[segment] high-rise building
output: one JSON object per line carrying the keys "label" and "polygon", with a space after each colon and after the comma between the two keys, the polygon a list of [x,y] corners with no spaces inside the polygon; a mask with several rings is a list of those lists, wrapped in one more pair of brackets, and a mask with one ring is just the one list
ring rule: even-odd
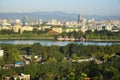
{"label": "high-rise building", "polygon": [[82,22],[83,18],[79,13],[78,18],[78,23]]}
{"label": "high-rise building", "polygon": [[79,24],[80,22],[80,13],[78,16],[78,20],[77,20]]}
{"label": "high-rise building", "polygon": [[23,26],[28,25],[29,25],[29,19],[26,15],[22,20],[22,24]]}
{"label": "high-rise building", "polygon": [[38,25],[41,25],[43,23],[41,19],[38,19]]}
{"label": "high-rise building", "polygon": [[21,25],[21,23],[20,19],[16,19],[15,22],[17,25]]}

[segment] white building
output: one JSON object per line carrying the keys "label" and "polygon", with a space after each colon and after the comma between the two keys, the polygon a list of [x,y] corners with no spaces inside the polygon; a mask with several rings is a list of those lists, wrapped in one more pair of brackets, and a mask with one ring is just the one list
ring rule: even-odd
{"label": "white building", "polygon": [[77,26],[78,28],[79,25],[77,21],[66,21],[65,24],[65,26],[70,27],[76,27]]}
{"label": "white building", "polygon": [[53,19],[50,21],[48,21],[47,25],[58,25],[63,26],[63,23],[59,21],[55,20],[57,19]]}
{"label": "white building", "polygon": [[33,27],[29,26],[26,26],[22,27],[19,29],[21,34],[25,31],[33,31]]}
{"label": "white building", "polygon": [[0,57],[3,57],[4,50],[3,49],[2,51],[0,47]]}
{"label": "white building", "polygon": [[29,74],[27,75],[22,73],[20,76],[18,76],[20,80],[30,80],[30,75]]}
{"label": "white building", "polygon": [[53,27],[52,29],[59,33],[62,33],[62,27]]}
{"label": "white building", "polygon": [[28,73],[27,75],[22,73],[19,75],[17,74],[10,76],[2,76],[2,80],[11,80],[11,77],[14,78],[12,80],[30,80],[30,75]]}

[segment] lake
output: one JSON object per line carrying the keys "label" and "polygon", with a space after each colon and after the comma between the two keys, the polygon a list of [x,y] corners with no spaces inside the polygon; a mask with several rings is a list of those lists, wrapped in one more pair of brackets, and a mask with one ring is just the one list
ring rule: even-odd
{"label": "lake", "polygon": [[111,45],[120,44],[120,42],[77,42],[63,41],[53,41],[39,40],[0,40],[0,44],[30,44],[39,43],[43,45],[49,46],[54,45],[62,46],[72,43],[77,44],[90,45],[97,45],[102,46]]}

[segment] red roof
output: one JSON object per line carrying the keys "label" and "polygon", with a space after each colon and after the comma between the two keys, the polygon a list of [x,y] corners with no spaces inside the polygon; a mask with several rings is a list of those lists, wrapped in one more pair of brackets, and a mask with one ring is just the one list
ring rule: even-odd
{"label": "red roof", "polygon": [[57,32],[56,31],[52,29],[53,30],[51,30],[47,33],[59,33]]}

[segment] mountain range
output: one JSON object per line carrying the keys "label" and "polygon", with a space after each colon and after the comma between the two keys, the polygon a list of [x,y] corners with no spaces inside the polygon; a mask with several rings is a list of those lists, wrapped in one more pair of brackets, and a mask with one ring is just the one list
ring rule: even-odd
{"label": "mountain range", "polygon": [[[22,13],[0,13],[0,19],[14,19],[12,20],[17,19],[21,19],[25,16],[27,16],[31,18],[39,18],[45,21],[51,20],[52,19],[56,19],[60,21],[77,21],[78,17],[78,14],[76,13],[72,13],[72,14],[59,11],[55,11],[53,12],[36,12]],[[80,15],[87,19],[95,18],[93,19],[97,20],[120,20],[120,15],[116,16],[107,16],[93,15]]]}

